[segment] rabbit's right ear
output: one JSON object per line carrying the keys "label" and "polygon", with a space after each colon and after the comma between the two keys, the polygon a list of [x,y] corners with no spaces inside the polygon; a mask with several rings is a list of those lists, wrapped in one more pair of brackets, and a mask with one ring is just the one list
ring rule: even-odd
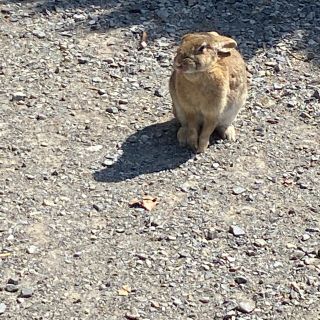
{"label": "rabbit's right ear", "polygon": [[213,31],[209,32],[206,33],[209,34],[211,36],[219,36],[219,34],[217,32]]}

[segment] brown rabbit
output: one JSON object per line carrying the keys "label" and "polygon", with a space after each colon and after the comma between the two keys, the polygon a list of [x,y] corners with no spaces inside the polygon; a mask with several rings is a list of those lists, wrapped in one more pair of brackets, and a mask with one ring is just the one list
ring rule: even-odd
{"label": "brown rabbit", "polygon": [[195,152],[204,152],[208,146],[210,137],[214,130],[218,131],[222,137],[231,141],[235,141],[235,128],[231,124],[246,101],[247,93],[247,83],[246,66],[239,52],[235,49],[237,44],[233,39],[220,35],[215,32],[190,33],[183,36],[181,44],[174,59],[174,70],[170,79],[170,92],[173,103],[173,112],[181,125],[176,136],[181,146],[189,145]]}

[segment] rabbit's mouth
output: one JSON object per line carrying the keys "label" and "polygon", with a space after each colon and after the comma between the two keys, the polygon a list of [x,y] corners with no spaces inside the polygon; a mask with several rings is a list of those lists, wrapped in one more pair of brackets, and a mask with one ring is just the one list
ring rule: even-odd
{"label": "rabbit's mouth", "polygon": [[197,72],[197,67],[195,62],[190,59],[185,59],[180,63],[176,62],[174,65],[175,70],[179,72],[186,73],[192,73]]}

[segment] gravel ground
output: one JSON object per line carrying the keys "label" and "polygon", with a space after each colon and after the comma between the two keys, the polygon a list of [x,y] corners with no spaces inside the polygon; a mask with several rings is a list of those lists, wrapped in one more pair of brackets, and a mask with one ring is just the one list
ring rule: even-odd
{"label": "gravel ground", "polygon": [[[2,1],[0,5],[0,180],[0,318],[20,320],[33,319],[151,319],[161,320],[196,319],[320,319],[320,142],[320,57],[320,4],[306,0],[188,1],[169,0],[149,1]],[[249,99],[235,124],[239,139],[234,144],[214,139],[207,153],[195,156],[188,150],[179,148],[175,137],[177,126],[172,117],[168,85],[174,51],[182,34],[200,30],[215,30],[235,38],[248,64],[251,86]],[[157,205],[150,211],[128,204],[136,197],[140,202],[145,195],[156,197]],[[147,46],[141,47],[141,34],[144,30],[148,35]]]}

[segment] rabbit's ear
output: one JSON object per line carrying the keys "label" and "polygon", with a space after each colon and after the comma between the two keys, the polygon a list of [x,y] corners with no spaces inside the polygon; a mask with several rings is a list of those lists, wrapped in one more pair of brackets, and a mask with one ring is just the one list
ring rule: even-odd
{"label": "rabbit's ear", "polygon": [[237,42],[234,40],[230,38],[224,36],[220,36],[214,37],[214,41],[211,44],[212,47],[216,49],[217,49],[218,53],[229,53],[234,49],[237,47]]}
{"label": "rabbit's ear", "polygon": [[182,41],[186,40],[186,39],[191,37],[194,36],[194,33],[189,33],[184,35],[183,35],[181,39]]}
{"label": "rabbit's ear", "polygon": [[213,31],[209,32],[207,32],[208,35],[213,36],[219,36],[219,34],[217,32]]}

